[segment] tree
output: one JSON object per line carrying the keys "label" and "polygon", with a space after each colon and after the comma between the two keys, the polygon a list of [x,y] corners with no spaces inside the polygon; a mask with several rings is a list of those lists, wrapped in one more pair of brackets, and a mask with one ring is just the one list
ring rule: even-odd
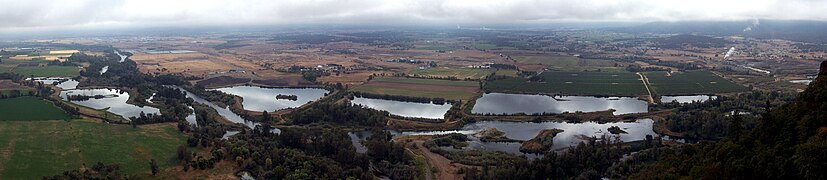
{"label": "tree", "polygon": [[741,117],[740,112],[737,110],[735,110],[731,116],[732,120],[730,126],[730,134],[731,134],[733,138],[737,139],[739,138],[741,134],[743,121]]}
{"label": "tree", "polygon": [[155,176],[157,174],[158,170],[158,166],[155,160],[153,159],[151,159],[150,164],[152,175]]}
{"label": "tree", "polygon": [[271,121],[271,117],[269,113],[267,111],[263,111],[262,118],[263,122],[267,122]]}

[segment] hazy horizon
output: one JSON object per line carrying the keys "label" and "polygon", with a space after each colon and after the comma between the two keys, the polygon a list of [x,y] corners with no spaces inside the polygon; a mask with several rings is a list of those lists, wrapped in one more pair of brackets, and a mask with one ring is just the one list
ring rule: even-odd
{"label": "hazy horizon", "polygon": [[472,1],[466,0],[427,0],[421,1],[405,0],[395,1],[373,0],[353,0],[339,1],[325,0],[303,1],[293,0],[272,2],[256,0],[242,1],[212,0],[201,1],[185,0],[150,0],[146,1],[126,0],[87,0],[65,1],[48,0],[36,1],[14,1],[0,0],[6,7],[4,11],[0,11],[0,33],[43,32],[70,30],[84,31],[102,29],[147,28],[171,28],[229,26],[268,26],[332,24],[337,25],[373,25],[396,26],[418,25],[433,26],[517,24],[539,25],[551,23],[570,23],[574,22],[611,23],[668,21],[731,21],[760,19],[825,21],[827,16],[827,1],[800,0],[790,1],[771,0],[755,1],[740,0],[723,2],[706,0],[692,1],[627,0],[621,1],[593,0],[579,1],[557,0],[542,1],[520,0],[515,1],[493,0]]}

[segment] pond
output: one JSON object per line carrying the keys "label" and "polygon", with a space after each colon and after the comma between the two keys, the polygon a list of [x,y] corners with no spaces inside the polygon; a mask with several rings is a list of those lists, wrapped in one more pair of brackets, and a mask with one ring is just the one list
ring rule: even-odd
{"label": "pond", "polygon": [[368,131],[358,131],[356,132],[348,132],[348,137],[349,135],[352,144],[355,148],[357,153],[366,153],[367,151],[367,147],[361,143],[361,141],[365,141],[368,137],[372,136],[372,132]]}
{"label": "pond", "polygon": [[648,112],[648,104],[644,101],[630,97],[601,97],[579,96],[559,96],[555,97],[543,95],[511,94],[502,93],[488,93],[479,98],[473,108],[471,113],[478,114],[512,114],[523,113],[527,114],[558,113],[562,113],[566,112],[573,113],[578,111],[583,112],[588,112],[603,111],[611,109],[615,110],[612,114],[617,115]]}
{"label": "pond", "polygon": [[[235,86],[233,87],[222,88],[214,89],[226,93],[239,96],[243,98],[242,104],[244,109],[254,111],[266,111],[271,112],[289,108],[295,108],[313,101],[318,100],[330,91],[317,88],[268,88],[253,86]],[[278,95],[294,96],[297,99],[277,98]]]}
{"label": "pond", "polygon": [[160,110],[156,108],[148,106],[141,107],[126,103],[130,96],[128,92],[115,89],[75,89],[73,90],[68,90],[60,92],[60,97],[66,100],[69,95],[83,95],[90,96],[101,95],[105,97],[101,98],[92,98],[85,100],[69,101],[73,103],[95,109],[103,109],[108,108],[107,111],[108,111],[126,118],[139,116],[141,112],[148,114],[160,114]]}
{"label": "pond", "polygon": [[690,95],[688,96],[662,96],[661,98],[661,102],[664,103],[675,102],[682,103],[703,102],[710,100],[714,100],[717,99],[717,96],[703,95]]}
{"label": "pond", "polygon": [[119,63],[120,61],[121,63],[125,61],[128,56],[120,54],[120,52],[116,50],[113,52],[120,57]]}
{"label": "pond", "polygon": [[350,102],[373,109],[387,111],[391,114],[405,117],[435,119],[443,119],[448,110],[453,106],[449,102],[441,105],[430,103],[426,103],[404,102],[400,101],[366,98],[356,97]]}
{"label": "pond", "polygon": [[55,85],[57,82],[56,86],[64,90],[67,90],[74,89],[78,86],[79,82],[75,80],[70,78],[56,77],[40,77],[36,78],[28,78],[25,80],[30,80],[38,82],[42,82],[44,84],[48,84]]}
{"label": "pond", "polygon": [[[641,119],[633,122],[624,122],[606,123],[602,124],[594,122],[575,123],[557,122],[542,122],[538,123],[530,122],[485,121],[467,124],[458,130],[446,131],[411,131],[399,133],[402,135],[438,135],[454,133],[459,133],[469,135],[476,133],[489,128],[494,128],[505,133],[504,136],[511,139],[524,141],[529,140],[537,136],[541,130],[548,129],[561,129],[564,131],[554,136],[552,149],[557,150],[575,146],[579,143],[583,142],[592,137],[599,137],[603,135],[608,135],[614,137],[619,137],[621,141],[625,142],[641,140],[645,139],[646,135],[658,136],[652,129],[654,120],[648,119]],[[471,148],[480,149],[496,150],[516,154],[525,154],[519,151],[520,143],[514,143],[482,142],[470,135],[471,141]],[[613,126],[617,126],[621,129],[627,132],[627,134],[612,135],[607,129]]]}
{"label": "pond", "polygon": [[195,125],[197,127],[198,125],[194,108],[191,107],[193,106],[188,106],[188,107],[192,112],[185,118],[187,122],[191,125]]}
{"label": "pond", "polygon": [[100,71],[100,73],[101,75],[107,72],[109,67],[110,66],[107,66],[103,67]]}

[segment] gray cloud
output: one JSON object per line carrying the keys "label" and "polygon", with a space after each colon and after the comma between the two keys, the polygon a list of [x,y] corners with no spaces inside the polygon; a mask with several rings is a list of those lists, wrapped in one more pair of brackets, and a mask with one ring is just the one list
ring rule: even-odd
{"label": "gray cloud", "polygon": [[695,0],[691,1],[679,0],[280,0],[276,1],[270,0],[35,0],[31,1],[9,0],[0,0],[0,30],[50,29],[72,27],[127,26],[219,25],[226,24],[265,24],[340,23],[371,23],[412,24],[426,22],[490,24],[501,23],[539,23],[561,21],[659,21],[704,20],[779,19],[827,20],[827,1],[813,0]]}

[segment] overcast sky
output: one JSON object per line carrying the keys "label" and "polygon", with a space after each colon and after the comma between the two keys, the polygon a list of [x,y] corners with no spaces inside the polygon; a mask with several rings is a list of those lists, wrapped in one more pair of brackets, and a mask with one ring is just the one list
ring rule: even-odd
{"label": "overcast sky", "polygon": [[235,25],[322,24],[326,23],[349,24],[419,24],[423,23],[462,24],[492,24],[565,22],[576,21],[645,21],[720,20],[775,19],[827,20],[827,0],[0,0],[0,31],[20,31],[73,28],[178,26],[199,25]]}

